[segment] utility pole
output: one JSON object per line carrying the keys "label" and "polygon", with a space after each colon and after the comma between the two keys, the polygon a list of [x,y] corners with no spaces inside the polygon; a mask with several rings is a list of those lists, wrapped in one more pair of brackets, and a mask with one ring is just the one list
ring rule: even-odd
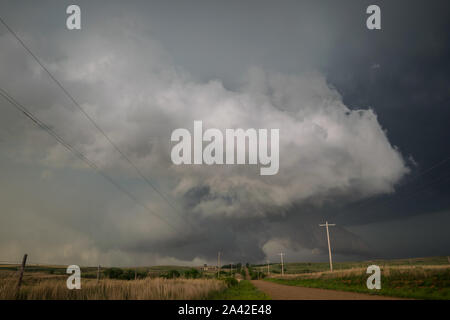
{"label": "utility pole", "polygon": [[218,279],[220,276],[220,259],[221,253],[219,250],[218,255]]}
{"label": "utility pole", "polygon": [[270,275],[270,269],[269,260],[267,260],[267,274]]}
{"label": "utility pole", "polygon": [[97,274],[97,284],[99,282],[100,274],[100,267],[102,266],[98,265]]}
{"label": "utility pole", "polygon": [[233,266],[231,261],[230,266],[230,275],[232,278],[233,274]]}
{"label": "utility pole", "polygon": [[284,253],[279,253],[281,260],[281,276],[284,276],[284,264],[283,257]]}
{"label": "utility pole", "polygon": [[326,227],[327,239],[328,243],[329,257],[330,269],[331,273],[333,271],[332,260],[331,249],[329,233],[329,226],[334,226],[337,224],[329,224],[326,220],[326,223],[324,224],[320,224],[318,225],[322,227],[324,226]]}

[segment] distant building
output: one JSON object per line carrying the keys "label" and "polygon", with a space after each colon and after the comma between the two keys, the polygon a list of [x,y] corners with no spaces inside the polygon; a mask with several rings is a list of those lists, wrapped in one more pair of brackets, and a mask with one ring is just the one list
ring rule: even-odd
{"label": "distant building", "polygon": [[213,271],[217,270],[217,266],[209,266],[206,264],[204,264],[204,266],[202,268],[203,271]]}

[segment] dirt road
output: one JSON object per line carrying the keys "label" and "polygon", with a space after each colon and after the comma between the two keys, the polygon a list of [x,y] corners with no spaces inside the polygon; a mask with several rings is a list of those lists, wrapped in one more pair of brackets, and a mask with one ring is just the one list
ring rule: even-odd
{"label": "dirt road", "polygon": [[283,285],[261,280],[253,280],[252,283],[256,287],[268,295],[274,300],[398,300],[399,298],[381,296],[350,292],[322,289]]}
{"label": "dirt road", "polygon": [[245,278],[246,280],[250,280],[251,279],[249,273],[248,268],[245,268],[245,276],[246,274]]}

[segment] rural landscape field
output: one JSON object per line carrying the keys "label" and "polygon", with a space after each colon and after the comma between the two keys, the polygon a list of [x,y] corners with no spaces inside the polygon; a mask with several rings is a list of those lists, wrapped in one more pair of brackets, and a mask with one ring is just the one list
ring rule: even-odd
{"label": "rural landscape field", "polygon": [[[281,275],[281,264],[260,265],[242,264],[220,266],[220,273],[213,270],[205,270],[201,267],[162,266],[127,268],[108,268],[86,267],[82,268],[82,282],[80,290],[68,290],[66,285],[67,275],[65,266],[30,265],[26,267],[21,287],[17,288],[20,265],[7,264],[0,265],[0,299],[65,300],[214,300],[314,299],[314,295],[308,296],[309,292],[305,289],[304,296],[298,296],[294,290],[289,297],[289,287],[314,288],[327,289],[319,299],[337,299],[346,298],[345,292],[352,292],[373,296],[369,298],[383,297],[419,299],[450,300],[450,264],[449,257],[434,257],[394,260],[383,260],[352,262],[335,262],[335,270],[330,273],[328,263],[288,263],[284,265],[284,275]],[[366,267],[372,264],[380,265],[382,272],[382,288],[378,290],[369,290],[366,286]],[[362,295],[354,299],[363,299],[369,297]],[[261,281],[265,282],[261,290]]]}

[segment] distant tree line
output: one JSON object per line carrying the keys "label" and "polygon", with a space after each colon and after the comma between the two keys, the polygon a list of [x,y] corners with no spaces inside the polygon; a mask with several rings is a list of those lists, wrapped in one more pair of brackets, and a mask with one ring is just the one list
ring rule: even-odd
{"label": "distant tree line", "polygon": [[118,268],[112,267],[114,268],[108,268],[103,271],[103,273],[106,277],[110,279],[129,280],[135,280],[135,276],[138,279],[142,279],[147,276],[147,272],[137,271],[129,269],[125,269]]}
{"label": "distant tree line", "polygon": [[[134,280],[136,275],[136,279],[142,279],[147,277],[148,273],[144,271],[137,271],[135,274],[135,270],[131,269],[123,269],[114,267],[112,268],[108,268],[103,271],[104,276],[110,279],[129,280]],[[175,269],[170,270],[164,273],[159,274],[159,276],[168,279],[172,279],[182,277],[190,279],[194,279],[201,278],[203,274],[198,270],[194,268],[181,272]]]}

